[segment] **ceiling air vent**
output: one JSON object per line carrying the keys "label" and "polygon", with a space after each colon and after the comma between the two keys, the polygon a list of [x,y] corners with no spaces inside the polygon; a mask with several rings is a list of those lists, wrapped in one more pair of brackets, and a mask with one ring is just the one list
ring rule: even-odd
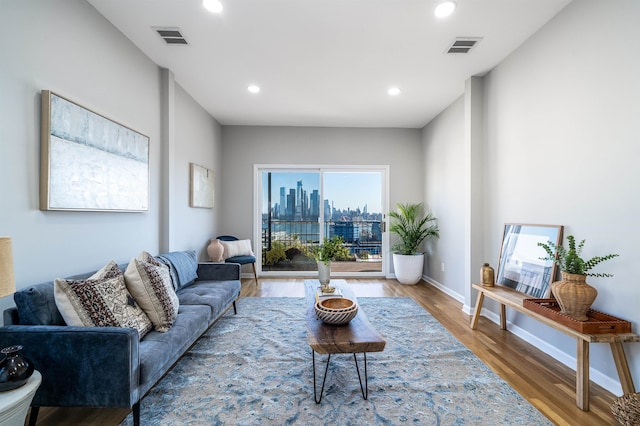
{"label": "ceiling air vent", "polygon": [[467,54],[481,41],[482,37],[458,37],[449,47],[446,52],[448,54]]}
{"label": "ceiling air vent", "polygon": [[164,28],[156,27],[151,28],[169,45],[186,45],[188,44],[186,40],[182,34],[179,28],[175,27],[162,27]]}

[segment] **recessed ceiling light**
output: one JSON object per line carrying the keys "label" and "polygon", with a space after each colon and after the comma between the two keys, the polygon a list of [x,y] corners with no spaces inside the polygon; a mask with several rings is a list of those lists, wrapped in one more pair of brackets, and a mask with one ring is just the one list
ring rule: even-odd
{"label": "recessed ceiling light", "polygon": [[203,0],[202,3],[205,8],[209,11],[213,13],[221,13],[223,9],[223,7],[222,3],[218,0]]}
{"label": "recessed ceiling light", "polygon": [[453,13],[456,8],[456,2],[451,0],[443,1],[439,2],[434,10],[435,16],[439,18],[444,18],[449,16]]}
{"label": "recessed ceiling light", "polygon": [[396,96],[400,94],[401,92],[401,90],[397,87],[390,87],[388,90],[388,94],[392,96]]}
{"label": "recessed ceiling light", "polygon": [[249,85],[247,89],[250,93],[256,94],[260,92],[260,87],[256,85]]}

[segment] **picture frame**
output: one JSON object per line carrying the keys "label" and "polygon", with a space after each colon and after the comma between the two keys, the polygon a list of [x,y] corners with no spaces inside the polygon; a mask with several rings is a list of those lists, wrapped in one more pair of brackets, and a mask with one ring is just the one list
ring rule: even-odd
{"label": "picture frame", "polygon": [[541,259],[548,256],[542,247],[538,247],[538,243],[552,242],[557,245],[562,243],[563,225],[546,225],[507,223],[504,227],[496,279],[496,284],[512,288],[517,291],[524,293],[534,298],[547,298],[550,293],[550,284],[555,279],[557,267],[554,261]]}
{"label": "picture frame", "polygon": [[149,137],[82,106],[49,90],[42,90],[41,95],[41,131],[40,210],[123,212],[147,212],[149,208],[150,182],[149,165]]}
{"label": "picture frame", "polygon": [[190,207],[199,208],[214,208],[214,183],[214,171],[190,162],[190,198],[189,203]]}

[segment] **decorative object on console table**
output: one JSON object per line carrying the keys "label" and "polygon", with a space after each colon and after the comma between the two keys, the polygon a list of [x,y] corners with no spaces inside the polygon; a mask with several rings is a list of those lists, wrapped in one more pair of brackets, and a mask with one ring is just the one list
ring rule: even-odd
{"label": "decorative object on console table", "polygon": [[544,250],[536,244],[552,242],[559,245],[562,239],[563,227],[556,225],[545,225],[506,223],[504,227],[499,260],[496,277],[496,284],[508,287],[534,298],[544,298],[549,297],[549,288],[556,275],[556,265],[551,259],[542,263],[540,257],[544,255]]}
{"label": "decorative object on console table", "polygon": [[613,274],[601,273],[589,273],[591,269],[600,263],[618,256],[618,254],[611,254],[603,256],[596,256],[586,261],[580,257],[586,240],[581,240],[577,247],[574,235],[569,235],[567,239],[569,248],[567,249],[561,245],[550,242],[537,244],[544,249],[548,255],[540,260],[552,260],[561,268],[562,280],[551,283],[551,290],[561,308],[561,313],[580,321],[588,321],[587,313],[597,296],[597,290],[586,282],[586,276],[603,277],[611,277]]}
{"label": "decorative object on console table", "polygon": [[494,270],[489,264],[490,263],[484,263],[482,267],[480,272],[482,285],[488,287],[492,287],[495,285]]}
{"label": "decorative object on console table", "polygon": [[585,334],[600,334],[609,333],[613,334],[624,333],[631,333],[632,331],[630,322],[605,313],[590,309],[587,313],[588,321],[578,321],[560,312],[560,308],[557,299],[523,299],[523,305],[524,307],[538,313],[559,323]]}
{"label": "decorative object on console table", "polygon": [[439,230],[436,217],[429,212],[423,213],[423,203],[416,204],[397,204],[397,211],[390,211],[389,216],[395,220],[391,225],[389,231],[400,236],[401,242],[392,247],[395,278],[402,284],[411,285],[418,283],[422,277],[424,262],[424,253],[418,251],[424,239],[439,238]]}

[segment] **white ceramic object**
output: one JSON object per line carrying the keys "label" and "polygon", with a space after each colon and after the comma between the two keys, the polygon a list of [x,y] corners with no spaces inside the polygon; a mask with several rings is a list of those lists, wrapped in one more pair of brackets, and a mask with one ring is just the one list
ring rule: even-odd
{"label": "white ceramic object", "polygon": [[402,284],[411,285],[418,283],[422,277],[424,261],[424,254],[422,253],[415,255],[404,255],[393,253],[393,262],[396,279]]}

